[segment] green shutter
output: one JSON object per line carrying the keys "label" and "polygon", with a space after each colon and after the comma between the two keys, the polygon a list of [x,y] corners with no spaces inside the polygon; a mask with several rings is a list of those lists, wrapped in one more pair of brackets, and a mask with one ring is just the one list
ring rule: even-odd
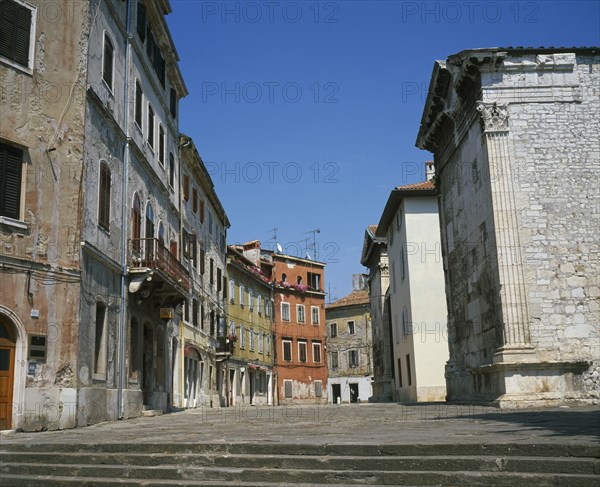
{"label": "green shutter", "polygon": [[0,143],[0,215],[20,220],[21,183],[23,158],[23,151]]}
{"label": "green shutter", "polygon": [[2,0],[0,3],[0,55],[28,68],[29,62],[30,39],[31,29],[31,21],[32,13],[30,9],[19,4],[11,0]]}

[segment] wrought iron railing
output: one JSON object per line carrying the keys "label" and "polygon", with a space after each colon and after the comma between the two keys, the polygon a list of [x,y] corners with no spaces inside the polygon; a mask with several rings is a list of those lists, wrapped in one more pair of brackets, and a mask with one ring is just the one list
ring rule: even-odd
{"label": "wrought iron railing", "polygon": [[143,267],[161,270],[165,274],[174,282],[186,290],[190,290],[190,280],[188,272],[175,255],[170,252],[161,241],[155,238],[142,238],[138,239],[129,239],[129,266],[133,268],[139,268]]}

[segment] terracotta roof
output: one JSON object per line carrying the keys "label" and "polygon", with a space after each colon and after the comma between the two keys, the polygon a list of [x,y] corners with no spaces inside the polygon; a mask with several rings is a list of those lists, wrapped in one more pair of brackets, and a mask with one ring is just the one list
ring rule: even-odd
{"label": "terracotta roof", "polygon": [[368,290],[361,290],[359,291],[354,291],[348,295],[326,306],[327,309],[337,308],[349,306],[363,305],[367,305],[370,303],[369,298],[369,294]]}
{"label": "terracotta roof", "polygon": [[372,233],[375,234],[377,229],[377,225],[369,225],[369,228]]}
{"label": "terracotta roof", "polygon": [[421,182],[397,187],[394,189],[403,191],[408,190],[433,190],[435,189],[435,185],[434,181],[430,180],[429,181]]}

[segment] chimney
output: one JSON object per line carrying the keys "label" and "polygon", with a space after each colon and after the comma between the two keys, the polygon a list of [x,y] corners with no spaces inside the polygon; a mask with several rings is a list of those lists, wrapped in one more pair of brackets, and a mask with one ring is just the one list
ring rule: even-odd
{"label": "chimney", "polygon": [[352,278],[353,282],[353,292],[363,290],[367,288],[368,284],[368,276],[364,274],[353,274]]}
{"label": "chimney", "polygon": [[425,171],[426,181],[429,181],[433,179],[435,175],[435,171],[434,162],[432,161],[426,161],[425,164]]}
{"label": "chimney", "polygon": [[259,266],[260,256],[260,251],[261,247],[260,242],[261,241],[255,240],[243,244],[243,255],[255,265]]}

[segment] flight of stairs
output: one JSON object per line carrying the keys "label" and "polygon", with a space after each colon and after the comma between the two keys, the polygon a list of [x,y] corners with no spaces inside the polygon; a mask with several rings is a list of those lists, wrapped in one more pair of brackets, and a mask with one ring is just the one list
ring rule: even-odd
{"label": "flight of stairs", "polygon": [[274,443],[198,444],[66,444],[40,443],[33,445],[2,442],[0,446],[0,485],[8,487],[31,487],[141,485],[151,487],[167,486],[234,485],[256,486],[309,485],[385,485],[470,486],[537,486],[583,487],[600,485],[600,449],[594,446],[537,444],[487,445],[468,444],[456,445],[289,445]]}

